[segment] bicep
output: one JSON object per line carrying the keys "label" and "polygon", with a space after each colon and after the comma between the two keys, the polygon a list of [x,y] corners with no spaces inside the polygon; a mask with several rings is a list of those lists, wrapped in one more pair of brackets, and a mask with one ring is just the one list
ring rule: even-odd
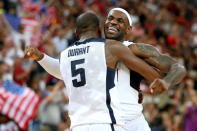
{"label": "bicep", "polygon": [[142,58],[144,58],[145,61],[149,64],[153,66],[163,72],[168,72],[170,69],[171,65],[177,63],[173,58],[165,54],[160,53],[156,48],[150,45],[146,44],[142,44],[136,43],[138,44],[134,44],[130,46],[130,51],[131,49],[134,53],[136,55]]}
{"label": "bicep", "polygon": [[123,45],[124,46],[119,45],[121,46],[118,46],[113,49],[113,53],[118,59],[118,61],[120,61],[124,63],[128,68],[139,73],[140,74],[146,79],[150,81],[153,81],[155,79],[160,77],[160,76],[157,71],[154,70],[154,69],[141,59],[135,56],[129,48]]}
{"label": "bicep", "polygon": [[172,65],[177,63],[173,58],[169,56],[164,54],[160,54],[159,56],[155,56],[151,57],[145,59],[146,62],[151,65],[163,72],[169,72],[169,71],[172,66]]}
{"label": "bicep", "polygon": [[148,57],[158,56],[159,54],[159,53],[156,48],[155,48],[151,45],[140,43],[134,43],[136,44],[131,44],[129,47],[130,49],[136,56],[144,58],[150,58]]}

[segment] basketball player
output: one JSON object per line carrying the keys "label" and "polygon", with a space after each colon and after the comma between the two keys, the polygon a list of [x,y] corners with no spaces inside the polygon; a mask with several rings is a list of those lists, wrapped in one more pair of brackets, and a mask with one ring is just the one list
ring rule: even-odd
{"label": "basketball player", "polygon": [[[71,127],[72,131],[115,131],[121,131],[125,129],[121,127],[121,112],[119,100],[119,94],[116,85],[118,80],[115,76],[115,72],[116,66],[118,62],[122,62],[129,68],[141,74],[146,78],[151,81],[161,76],[147,64],[140,59],[133,55],[129,48],[125,46],[120,42],[112,40],[107,40],[99,38],[100,36],[99,21],[95,14],[89,12],[83,14],[78,17],[76,31],[78,36],[80,40],[74,43],[74,46],[68,48],[61,53],[60,58],[60,69],[61,75],[68,89],[69,103],[69,114],[71,118]],[[26,56],[34,59],[38,60],[33,53],[34,48],[30,47],[27,47],[25,52]],[[161,84],[161,87],[165,88],[165,85]]]}
{"label": "basketball player", "polygon": [[[125,64],[119,64],[118,76],[119,80],[118,82],[120,86],[121,87],[125,87],[125,89],[121,88],[119,88],[123,95],[121,95],[122,97],[121,102],[126,114],[125,115],[125,121],[127,121],[131,131],[133,130],[137,130],[141,131],[146,130],[150,130],[147,123],[144,118],[142,114],[142,105],[138,103],[138,99],[139,81],[140,83],[142,77],[138,74],[135,72],[129,70],[123,65]],[[185,73],[184,67],[179,65],[177,62],[170,57],[162,54],[160,53],[152,46],[144,44],[138,44],[130,42],[124,42],[125,45],[129,46],[130,49],[137,55],[138,55],[143,58],[150,64],[165,72],[169,72],[168,73],[164,79],[165,79],[165,81],[157,80],[152,84],[153,89],[155,93],[161,93],[166,91],[168,89],[160,88],[155,88],[156,86],[158,87],[159,83],[166,82],[167,82],[168,87],[178,83],[183,77]],[[119,8],[116,8],[110,11],[106,21],[105,28],[105,35],[109,38],[118,40],[123,41],[128,33],[127,32],[131,30],[131,19],[129,15],[126,11]],[[60,73],[58,73],[58,69],[56,65],[60,65],[57,59],[52,66],[49,61],[53,61],[55,60],[45,55],[44,59],[40,61],[41,64],[49,73],[53,71],[52,75],[53,75],[61,79]],[[109,27],[108,24],[114,25],[110,27]],[[121,34],[120,32],[125,32]],[[121,79],[125,79],[123,80],[121,82]],[[55,68],[52,67],[55,66]],[[116,37],[114,36],[117,35]]]}
{"label": "basketball player", "polygon": [[[123,120],[125,121],[128,129],[128,131],[151,131],[142,113],[143,107],[138,101],[139,89],[140,81],[144,78],[137,73],[133,71],[128,69],[123,63],[119,63],[117,73],[119,79],[118,84],[120,94],[120,98],[121,106],[124,112]],[[185,68],[176,61],[169,56],[159,53],[153,46],[145,44],[139,43],[135,43],[126,41],[122,44],[129,47],[132,52],[136,55],[144,59],[148,63],[163,72],[168,74],[162,79],[158,79],[154,81],[150,87],[154,92],[161,93],[167,91],[168,88],[180,82],[186,73]],[[121,8],[113,8],[108,14],[107,18],[105,22],[104,29],[105,37],[109,39],[113,39],[121,41],[127,40],[126,38],[130,31],[131,31],[132,25],[131,17],[127,11]],[[166,90],[160,89],[162,88],[157,88],[159,84],[164,82],[167,86]]]}
{"label": "basketball player", "polygon": [[[123,120],[126,121],[129,129],[129,131],[149,131],[150,129],[142,113],[142,105],[138,103],[138,98],[139,84],[142,78],[140,75],[135,72],[130,70],[123,64],[119,64],[119,67],[117,72],[119,81],[118,82],[120,93],[123,94],[121,98],[121,106],[125,113]],[[154,66],[162,71],[167,73],[166,77],[164,77],[164,81],[160,79],[155,80],[150,87],[152,88],[153,93],[161,93],[167,91],[168,87],[172,86],[175,84],[179,83],[184,76],[185,75],[185,71],[184,67],[180,65],[174,60],[170,57],[162,54],[157,51],[154,47],[146,44],[138,44],[130,42],[124,42],[124,44],[130,48],[133,52],[146,60],[146,62]],[[131,29],[132,23],[130,16],[125,10],[118,8],[113,8],[109,13],[106,21],[105,28],[105,34],[107,38],[119,40],[121,41],[126,40],[126,36]],[[35,49],[34,49],[33,53],[36,60],[40,60],[39,63],[51,74],[58,78],[62,79],[62,78],[59,72],[59,61],[45,55],[44,58],[42,53]],[[161,83],[166,85],[165,88],[157,88]]]}

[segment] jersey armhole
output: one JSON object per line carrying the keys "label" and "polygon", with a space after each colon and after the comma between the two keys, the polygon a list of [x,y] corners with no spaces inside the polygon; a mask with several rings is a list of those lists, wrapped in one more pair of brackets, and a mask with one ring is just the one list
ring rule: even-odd
{"label": "jersey armhole", "polygon": [[128,47],[132,44],[134,43],[130,41],[124,41],[123,44],[124,45]]}

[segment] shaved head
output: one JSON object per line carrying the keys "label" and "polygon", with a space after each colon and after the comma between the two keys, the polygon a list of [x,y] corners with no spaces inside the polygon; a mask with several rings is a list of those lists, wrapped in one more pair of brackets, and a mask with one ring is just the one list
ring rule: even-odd
{"label": "shaved head", "polygon": [[100,22],[98,17],[97,17],[95,13],[91,12],[87,12],[82,14],[77,18],[76,25],[76,31],[78,34],[79,35],[85,32],[90,31],[95,31],[95,29],[99,28],[99,26]]}

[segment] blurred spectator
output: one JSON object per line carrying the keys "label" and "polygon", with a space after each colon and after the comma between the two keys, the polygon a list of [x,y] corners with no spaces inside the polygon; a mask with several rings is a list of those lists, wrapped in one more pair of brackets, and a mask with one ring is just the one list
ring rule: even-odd
{"label": "blurred spectator", "polygon": [[[164,131],[164,127],[162,121],[161,114],[159,114],[159,112],[158,108],[156,104],[150,103],[151,104],[148,104],[145,106],[145,110],[146,108],[145,114],[148,119],[148,121],[152,131]],[[152,114],[149,114],[149,113],[151,110]],[[150,116],[147,116],[148,115]]]}
{"label": "blurred spectator", "polygon": [[[33,126],[32,131],[37,131],[44,124],[53,125],[56,129],[63,130],[65,126],[69,127],[69,120],[67,114],[64,120],[63,114],[65,113],[61,105],[66,103],[57,98],[58,100],[53,100],[57,94],[61,94],[61,89],[53,92],[50,88],[50,82],[52,82],[52,87],[57,83],[52,81],[52,79],[48,79],[48,74],[44,73],[41,67],[34,62],[23,59],[23,50],[26,45],[33,45],[51,56],[58,57],[60,52],[72,44],[76,40],[76,36],[74,34],[76,17],[84,11],[92,10],[96,12],[99,17],[103,20],[105,19],[106,12],[111,8],[119,6],[127,10],[131,14],[133,23],[133,30],[128,39],[135,42],[150,44],[158,48],[162,52],[173,56],[176,60],[185,65],[188,71],[188,77],[179,85],[170,89],[168,93],[159,96],[149,97],[148,91],[146,91],[146,83],[143,84],[144,92],[145,96],[144,101],[144,109],[145,115],[153,131],[191,131],[196,130],[197,122],[195,118],[196,113],[196,109],[197,71],[197,23],[196,0],[164,0],[162,1],[156,0],[84,0],[3,0],[0,3],[0,60],[5,61],[5,66],[1,68],[0,72],[4,71],[3,79],[15,80],[18,83],[33,89],[43,100],[39,110],[46,108],[48,111],[44,112],[41,120],[36,119],[29,125]],[[56,111],[56,115],[49,119],[50,116],[47,116],[51,109]],[[48,97],[52,95],[54,97]]]}
{"label": "blurred spectator", "polygon": [[197,123],[196,125],[197,121],[197,97],[196,93],[194,89],[194,81],[191,79],[190,79],[186,81],[186,86],[189,98],[191,100],[191,104],[188,106],[186,108],[184,119],[184,123],[185,131],[196,131],[197,129]]}
{"label": "blurred spectator", "polygon": [[16,83],[20,85],[25,86],[28,79],[29,74],[31,69],[29,70],[25,70],[24,68],[24,64],[25,64],[22,58],[16,58],[15,61],[14,66],[14,70],[13,79]]}
{"label": "blurred spectator", "polygon": [[4,115],[0,115],[0,130],[3,131],[19,131],[19,129],[16,123],[5,116]]}
{"label": "blurred spectator", "polygon": [[[49,131],[57,131],[62,130],[60,131],[64,130],[59,128],[64,128],[68,127],[66,125],[67,123],[62,124],[63,122],[63,114],[60,112],[63,112],[63,105],[60,103],[64,103],[63,100],[64,95],[61,89],[63,87],[64,87],[62,82],[58,81],[60,82],[57,83],[52,80],[47,85],[46,89],[48,89],[45,92],[47,96],[46,97],[42,102],[39,109],[39,114],[38,116],[41,123],[42,123],[40,127],[42,129],[40,130]],[[68,102],[68,101],[69,100],[65,101]]]}
{"label": "blurred spectator", "polygon": [[21,19],[17,14],[17,5],[15,3],[11,3],[10,1],[9,6],[9,8],[7,12],[6,11],[5,16],[9,23],[12,27],[14,30],[18,30],[19,28],[20,22],[21,24]]}
{"label": "blurred spectator", "polygon": [[[11,80],[8,79],[7,76],[8,67],[7,66],[3,61],[0,61],[0,91],[0,106],[1,110],[0,117],[0,130],[5,131],[13,131],[26,130],[27,126],[27,125],[23,123],[27,123],[34,118],[36,110],[40,100],[39,99],[39,98],[33,91],[28,89],[28,88],[21,87]],[[21,113],[22,111],[22,115]]]}
{"label": "blurred spectator", "polygon": [[56,36],[54,36],[54,38],[52,40],[55,46],[55,50],[58,55],[59,55],[59,53],[67,48],[69,43],[68,42],[67,38],[66,37],[66,33],[63,29],[62,31],[62,27],[58,27]]}
{"label": "blurred spectator", "polygon": [[3,1],[0,1],[0,15],[4,13],[4,5]]}

